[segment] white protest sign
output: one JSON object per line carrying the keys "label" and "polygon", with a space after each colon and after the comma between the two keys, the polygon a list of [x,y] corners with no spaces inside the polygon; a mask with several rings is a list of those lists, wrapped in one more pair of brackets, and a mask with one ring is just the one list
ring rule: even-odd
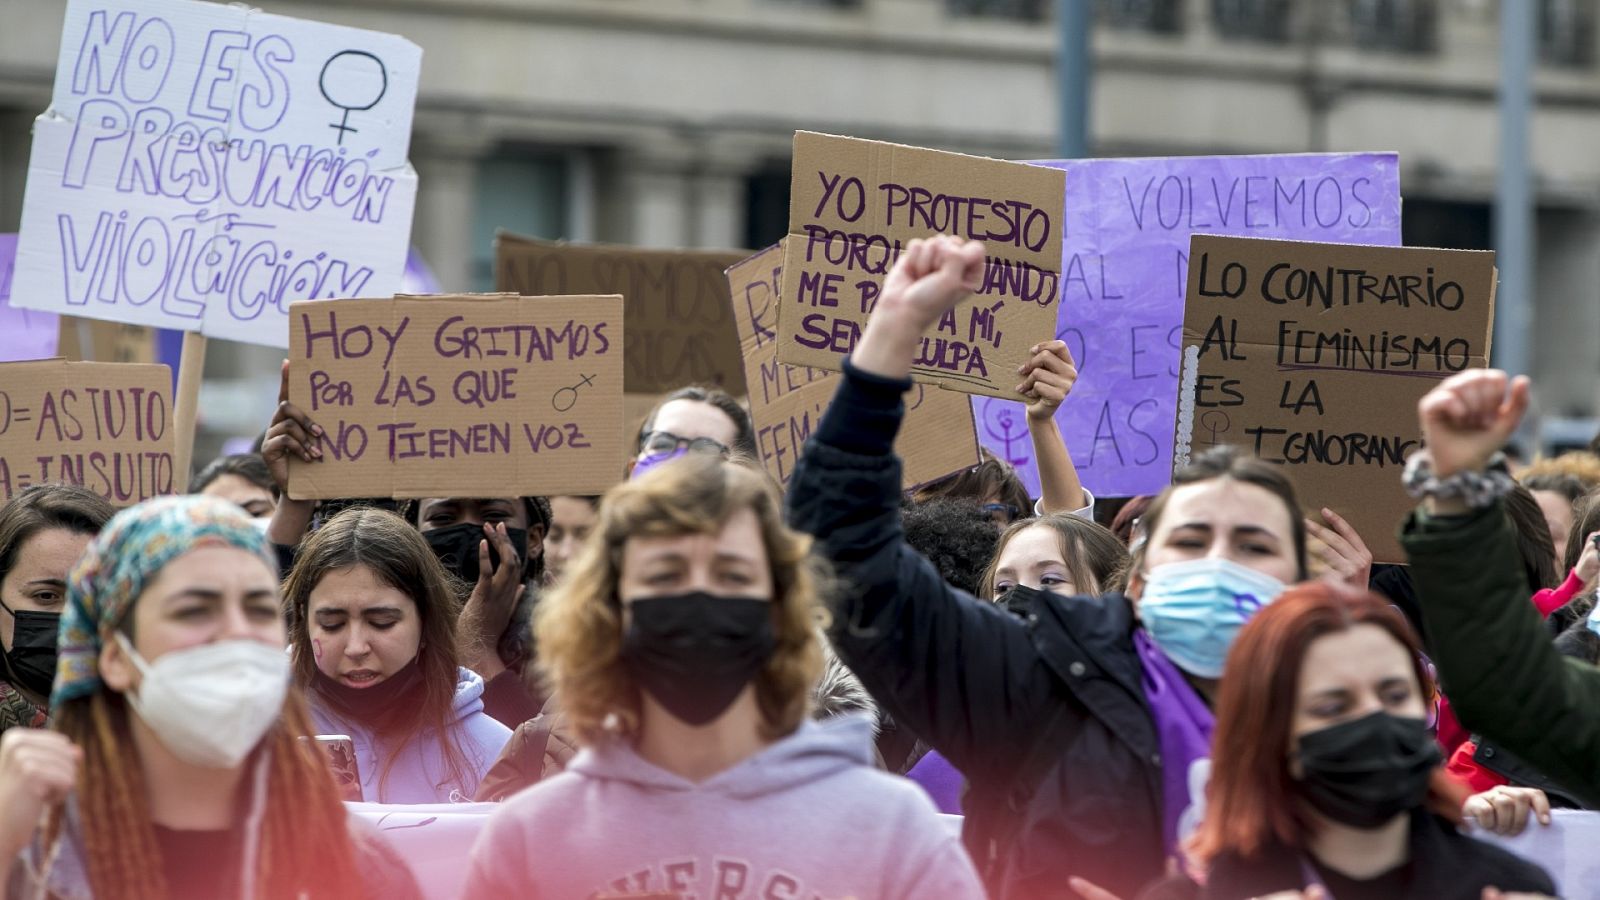
{"label": "white protest sign", "polygon": [[498,804],[484,803],[395,805],[364,802],[347,802],[346,809],[378,830],[410,868],[426,900],[454,900],[460,896],[468,874],[472,845]]}
{"label": "white protest sign", "polygon": [[14,306],[142,325],[197,331],[222,338],[287,347],[287,307],[294,300],[384,296],[400,289],[417,183],[407,157],[421,58],[421,48],[398,36],[265,14],[245,7],[179,0],[72,0],[67,8],[51,108],[35,120],[12,300]]}

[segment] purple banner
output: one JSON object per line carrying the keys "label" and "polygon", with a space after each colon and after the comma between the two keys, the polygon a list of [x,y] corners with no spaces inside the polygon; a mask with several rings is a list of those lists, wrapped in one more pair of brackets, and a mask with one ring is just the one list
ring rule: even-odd
{"label": "purple banner", "polygon": [[[1039,163],[1067,171],[1059,338],[1067,342],[1079,370],[1079,379],[1056,417],[1085,486],[1099,498],[1156,493],[1170,482],[1188,248],[1192,233],[1392,246],[1401,244],[1398,156],[1392,152],[1050,161]],[[1040,492],[1022,404],[977,396],[973,400],[980,441],[1019,469],[1032,494]]]}
{"label": "purple banner", "polygon": [[15,233],[0,234],[0,361],[11,361],[52,358],[57,354],[59,323],[57,314],[13,308],[10,304],[10,296],[16,257],[17,237]]}

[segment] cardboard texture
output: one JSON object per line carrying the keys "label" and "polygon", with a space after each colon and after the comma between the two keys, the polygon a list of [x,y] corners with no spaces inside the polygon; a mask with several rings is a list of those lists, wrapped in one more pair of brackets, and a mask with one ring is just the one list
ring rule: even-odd
{"label": "cardboard texture", "polygon": [[[785,247],[780,243],[728,269],[727,275],[750,394],[749,403],[763,465],[786,488],[806,442],[833,397],[839,374],[818,369],[777,362],[776,313],[781,290]],[[966,395],[933,389],[918,384],[907,396],[908,411],[894,448],[903,461],[903,481],[908,489],[975,465],[980,461],[971,408]]]}
{"label": "cardboard texture", "polygon": [[0,234],[0,361],[43,359],[54,357],[58,351],[58,317],[53,314],[11,307],[10,298],[14,274],[17,234]]}
{"label": "cardboard texture", "polygon": [[1028,359],[1031,346],[1054,337],[1062,240],[1061,216],[1065,179],[1059,170],[804,131],[795,134],[791,210],[786,244],[784,293],[777,320],[778,360],[788,364],[837,370],[860,336],[886,275],[903,246],[913,239],[948,233],[983,241],[987,252],[982,288],[929,331],[919,349],[912,376],[919,381],[970,394],[1013,398],[1017,370]]}
{"label": "cardboard texture", "polygon": [[171,373],[167,366],[50,360],[0,363],[0,503],[34,483],[67,483],[85,486],[120,507],[174,492],[174,440]]}
{"label": "cardboard texture", "polygon": [[[1056,336],[1066,342],[1078,366],[1080,376],[1056,416],[1084,485],[1100,498],[1157,493],[1169,483],[1189,240],[1192,233],[1389,246],[1401,245],[1400,164],[1396,153],[1332,153],[1070,160],[1039,162],[1066,172],[1061,298]],[[975,397],[980,437],[995,454],[1010,461],[1033,493],[1038,494],[1038,475],[1021,403]]]}
{"label": "cardboard texture", "polygon": [[1395,534],[1412,503],[1400,484],[1405,458],[1421,446],[1415,406],[1444,377],[1488,363],[1496,276],[1493,252],[1347,245],[1194,235],[1191,240],[1174,463],[1178,468],[1213,445],[1239,445],[1266,460],[1286,466],[1307,511],[1331,508],[1355,526],[1378,562],[1404,563]]}
{"label": "cardboard texture", "polygon": [[622,373],[623,315],[621,297],[517,297],[510,295],[458,295],[349,301],[302,301],[291,306],[290,398],[326,431],[323,460],[309,463],[291,459],[289,493],[296,498],[576,495],[599,494],[621,479],[624,462]]}
{"label": "cardboard texture", "polygon": [[58,352],[61,357],[75,361],[83,360],[122,363],[156,363],[158,359],[156,343],[158,333],[152,328],[59,315],[59,329]]}
{"label": "cardboard texture", "polygon": [[387,295],[400,288],[417,184],[407,156],[421,57],[420,47],[398,36],[271,15],[237,5],[171,0],[71,0],[67,7],[51,106],[36,119],[23,208],[14,301],[18,307],[179,330],[286,348],[288,304],[293,300]]}
{"label": "cardboard texture", "polygon": [[622,294],[629,340],[625,351],[627,392],[659,395],[690,384],[717,385],[735,397],[746,393],[745,380],[727,294],[725,269],[748,256],[750,251],[650,250],[619,246],[552,242],[502,233],[496,237],[496,289],[527,295]]}

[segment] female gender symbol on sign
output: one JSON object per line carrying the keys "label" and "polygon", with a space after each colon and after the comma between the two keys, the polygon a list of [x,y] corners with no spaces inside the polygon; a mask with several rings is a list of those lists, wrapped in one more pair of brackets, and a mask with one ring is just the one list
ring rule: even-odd
{"label": "female gender symbol on sign", "polygon": [[[990,398],[983,401],[981,418],[983,419],[985,431],[992,437],[1004,444],[1004,458],[1014,466],[1026,466],[1031,458],[1026,451],[1028,436],[1026,426],[1019,423],[1011,401],[1002,401]],[[1022,444],[1022,449],[1014,449],[1013,444]]]}
{"label": "female gender symbol on sign", "polygon": [[1210,410],[1200,416],[1200,427],[1211,433],[1208,443],[1214,445],[1218,444],[1218,434],[1228,430],[1231,426],[1231,421],[1227,414],[1219,410]]}
{"label": "female gender symbol on sign", "polygon": [[[339,132],[338,144],[342,145],[344,134],[359,130],[347,125],[350,112],[371,110],[387,92],[387,73],[384,64],[374,54],[357,50],[345,50],[331,56],[324,64],[319,79],[319,89],[328,103],[344,111],[341,123],[329,125]],[[330,85],[330,70],[333,77]]]}
{"label": "female gender symbol on sign", "polygon": [[584,375],[579,383],[573,386],[560,388],[552,395],[552,405],[558,412],[565,412],[569,410],[576,404],[578,396],[578,389],[584,386],[593,385],[593,375]]}

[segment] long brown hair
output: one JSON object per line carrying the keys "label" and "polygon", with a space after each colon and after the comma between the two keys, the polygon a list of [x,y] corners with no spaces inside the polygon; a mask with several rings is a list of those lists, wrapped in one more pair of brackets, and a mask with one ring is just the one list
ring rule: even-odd
{"label": "long brown hair", "polygon": [[[265,736],[254,752],[270,754],[264,798],[254,798],[265,805],[256,860],[257,895],[270,900],[300,897],[333,900],[364,895],[366,891],[355,860],[346,813],[327,766],[307,738],[315,733],[301,695],[291,690],[277,724]],[[55,712],[54,727],[84,751],[76,786],[77,814],[85,864],[93,896],[141,900],[165,900],[168,896],[161,854],[150,818],[147,790],[133,744],[126,702],[122,695],[105,689],[63,703]],[[64,817],[58,808],[46,823],[43,839],[47,848],[63,838]]]}
{"label": "long brown hair", "polygon": [[765,474],[742,463],[708,455],[691,454],[612,489],[603,500],[598,524],[556,588],[542,600],[535,612],[535,633],[541,665],[582,743],[596,743],[611,735],[630,737],[638,732],[641,707],[640,692],[620,658],[623,626],[619,589],[625,543],[632,537],[716,534],[735,511],[748,508],[756,513],[773,580],[773,616],[777,645],[770,659],[754,680],[764,737],[777,738],[793,732],[807,715],[811,687],[822,673],[823,657],[818,627],[822,614],[809,539],[782,523],[780,497]]}
{"label": "long brown hair", "polygon": [[[354,507],[341,512],[312,534],[300,549],[296,562],[284,583],[284,604],[289,623],[294,681],[314,699],[317,695],[317,667],[310,635],[309,596],[327,572],[362,565],[384,583],[410,597],[416,606],[422,628],[417,658],[423,682],[423,698],[409,719],[394,723],[384,734],[410,735],[409,740],[441,740],[450,777],[466,791],[473,785],[466,759],[452,728],[459,662],[456,646],[456,626],[461,604],[460,592],[418,531],[394,513],[369,507]],[[386,783],[404,741],[383,765],[380,786]]]}
{"label": "long brown hair", "polygon": [[[1304,847],[1316,826],[1301,804],[1289,767],[1289,749],[1303,663],[1313,641],[1366,623],[1381,628],[1409,653],[1416,681],[1425,701],[1435,689],[1423,662],[1418,639],[1402,615],[1380,596],[1324,581],[1295,585],[1261,611],[1241,630],[1229,654],[1218,698],[1206,816],[1186,849],[1202,866],[1222,853],[1251,857],[1274,840],[1290,848]],[[1467,792],[1440,768],[1432,776],[1428,805],[1433,812],[1457,822]]]}

